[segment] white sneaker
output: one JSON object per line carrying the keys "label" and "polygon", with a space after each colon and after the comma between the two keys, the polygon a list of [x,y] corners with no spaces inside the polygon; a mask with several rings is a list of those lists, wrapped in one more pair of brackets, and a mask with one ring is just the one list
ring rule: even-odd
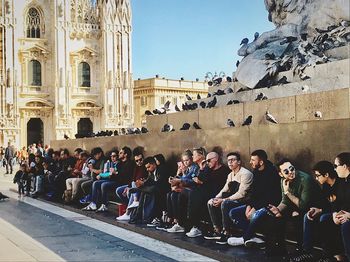
{"label": "white sneaker", "polygon": [[126,213],[123,214],[123,215],[116,218],[116,220],[121,221],[129,221],[130,220],[130,216]]}
{"label": "white sneaker", "polygon": [[237,246],[244,245],[244,241],[243,237],[230,237],[229,239],[228,237],[227,243],[232,246]]}
{"label": "white sneaker", "polygon": [[167,229],[166,231],[170,233],[178,233],[185,232],[185,229],[178,224],[174,224],[171,228]]}
{"label": "white sneaker", "polygon": [[185,234],[189,237],[193,237],[191,238],[197,237],[202,235],[202,232],[196,227],[192,227],[192,229],[188,232]]}
{"label": "white sneaker", "polygon": [[108,211],[108,209],[106,205],[102,204],[99,209],[96,210],[96,212],[104,212]]}
{"label": "white sneaker", "polygon": [[139,201],[133,201],[133,202],[129,207],[128,205],[127,209],[135,208],[139,206]]}
{"label": "white sneaker", "polygon": [[244,244],[246,247],[250,247],[259,246],[265,243],[264,240],[260,239],[261,238],[254,237],[254,238],[247,240],[246,240]]}
{"label": "white sneaker", "polygon": [[97,209],[96,204],[92,202],[89,204],[89,205],[82,209],[84,211],[96,211]]}

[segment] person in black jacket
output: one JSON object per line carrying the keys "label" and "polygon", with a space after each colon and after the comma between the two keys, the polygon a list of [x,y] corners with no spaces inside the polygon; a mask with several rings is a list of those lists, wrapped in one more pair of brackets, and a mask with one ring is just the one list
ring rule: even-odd
{"label": "person in black jacket", "polygon": [[166,205],[166,194],[170,191],[170,187],[168,181],[169,176],[169,172],[161,166],[157,166],[156,162],[154,157],[147,157],[144,161],[144,165],[148,173],[148,177],[144,180],[140,179],[135,182],[137,187],[141,192],[139,203],[137,210],[134,217],[131,217],[129,223],[145,223],[149,226],[154,227],[160,225],[162,212],[163,209]]}
{"label": "person in black jacket", "polygon": [[244,233],[242,237],[232,237],[228,239],[228,244],[234,246],[243,245],[247,246],[257,244],[262,244],[263,240],[259,238],[255,237],[255,231],[258,225],[259,218],[264,212],[264,207],[271,203],[277,205],[281,199],[280,177],[278,174],[277,170],[268,159],[267,153],[263,150],[259,149],[252,152],[250,163],[252,167],[254,176],[251,191],[251,197],[247,204],[233,209],[231,210],[229,215],[236,225],[244,230]]}
{"label": "person in black jacket", "polygon": [[[324,230],[325,226],[332,218],[331,208],[333,209],[337,209],[338,200],[337,199],[337,191],[339,184],[339,179],[332,163],[328,161],[320,161],[315,165],[313,169],[317,180],[322,187],[322,191],[328,201],[328,205],[323,208],[311,207],[304,217],[303,232],[303,239],[302,252],[290,257],[290,261],[304,261],[317,260],[319,255],[313,252],[313,244],[315,231],[316,227],[320,231]],[[333,239],[332,244],[323,247],[326,253],[328,249],[335,249],[339,250],[339,246],[341,246],[340,234],[334,234],[335,230],[327,234],[327,238]]]}

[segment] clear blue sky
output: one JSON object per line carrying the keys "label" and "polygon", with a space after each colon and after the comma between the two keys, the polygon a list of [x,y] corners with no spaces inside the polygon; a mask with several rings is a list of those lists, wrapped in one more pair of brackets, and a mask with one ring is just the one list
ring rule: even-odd
{"label": "clear blue sky", "polygon": [[203,80],[206,72],[223,71],[230,76],[235,69],[235,63],[239,58],[236,54],[241,40],[245,37],[252,39],[255,32],[259,33],[273,29],[274,25],[267,20],[268,13],[265,9],[263,0],[131,0],[133,11],[133,69],[134,79],[154,77],[157,73],[162,77],[173,79],[179,79],[183,77],[187,80],[194,80],[198,78]]}

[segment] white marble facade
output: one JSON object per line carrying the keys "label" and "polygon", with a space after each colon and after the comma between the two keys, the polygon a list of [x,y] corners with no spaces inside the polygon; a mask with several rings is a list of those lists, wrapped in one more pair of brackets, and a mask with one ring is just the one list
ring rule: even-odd
{"label": "white marble facade", "polygon": [[63,139],[64,135],[72,137],[78,132],[112,130],[133,125],[133,95],[131,37],[132,30],[131,21],[131,0],[0,0],[1,6],[0,32],[1,36],[0,49],[0,145],[12,141],[17,147],[40,141],[48,145],[52,139]]}

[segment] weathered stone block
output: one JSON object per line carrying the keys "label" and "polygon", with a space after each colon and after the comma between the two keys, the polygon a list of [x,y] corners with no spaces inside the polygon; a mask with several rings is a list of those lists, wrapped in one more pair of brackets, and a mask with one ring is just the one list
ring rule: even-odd
{"label": "weathered stone block", "polygon": [[295,96],[279,98],[259,101],[254,102],[250,102],[244,103],[244,120],[250,115],[254,116],[253,117],[252,125],[268,124],[275,125],[267,121],[265,115],[266,111],[268,111],[276,118],[279,123],[295,123]]}
{"label": "weathered stone block", "polygon": [[332,119],[344,119],[350,117],[349,110],[349,88],[345,88],[347,89],[342,89],[331,91],[301,95],[296,97],[296,118],[297,122],[307,121],[312,120],[316,120],[314,113],[317,111],[321,111],[323,116],[322,118],[323,120]]}
{"label": "weathered stone block", "polygon": [[163,126],[168,122],[168,115],[166,114],[162,115],[152,116],[148,116],[146,117],[147,129],[151,132],[153,132],[160,131]]}
{"label": "weathered stone block", "polygon": [[195,122],[199,123],[198,113],[199,115],[199,110],[196,110],[192,111],[183,111],[181,112],[168,114],[168,124],[169,124],[173,125],[175,130],[179,130],[183,125],[186,122],[190,124],[191,125]]}

